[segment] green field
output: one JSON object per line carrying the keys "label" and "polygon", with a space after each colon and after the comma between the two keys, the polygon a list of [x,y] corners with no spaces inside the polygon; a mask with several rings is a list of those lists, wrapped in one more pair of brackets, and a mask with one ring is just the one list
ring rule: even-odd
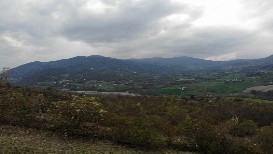
{"label": "green field", "polygon": [[185,79],[190,78],[197,79],[191,83],[175,83],[170,86],[154,89],[155,93],[166,95],[187,96],[193,95],[198,96],[227,96],[237,94],[248,88],[255,86],[272,84],[273,82],[273,74],[271,73],[262,75],[258,75],[253,77],[247,77],[245,73],[229,73],[225,74],[213,73],[194,73],[196,74],[187,75],[183,75],[176,78],[183,78]]}

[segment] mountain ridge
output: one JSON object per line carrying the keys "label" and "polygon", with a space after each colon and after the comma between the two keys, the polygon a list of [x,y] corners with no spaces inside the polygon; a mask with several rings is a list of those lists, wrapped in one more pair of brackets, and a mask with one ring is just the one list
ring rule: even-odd
{"label": "mountain ridge", "polygon": [[83,82],[83,80],[123,81],[136,81],[141,79],[158,78],[168,78],[176,74],[188,72],[209,71],[227,69],[237,69],[261,67],[273,67],[273,56],[257,59],[232,60],[230,61],[214,61],[184,56],[169,58],[156,57],[152,58],[132,59],[120,59],[95,55],[89,56],[79,56],[67,59],[63,59],[55,61],[43,62],[36,61],[19,66],[15,68],[11,69],[11,77],[14,84],[23,85],[34,85],[40,82],[45,82],[65,80],[75,80],[75,82]]}

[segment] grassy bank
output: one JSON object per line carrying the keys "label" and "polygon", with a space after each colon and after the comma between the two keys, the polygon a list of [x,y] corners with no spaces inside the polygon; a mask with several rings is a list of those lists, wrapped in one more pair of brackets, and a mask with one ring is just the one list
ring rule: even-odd
{"label": "grassy bank", "polygon": [[62,153],[71,154],[79,153],[92,154],[110,153],[137,154],[147,153],[150,154],[157,153],[190,154],[186,152],[181,152],[169,150],[155,151],[146,151],[134,149],[119,145],[116,145],[110,142],[100,141],[85,140],[77,138],[71,138],[57,135],[51,132],[27,128],[18,127],[6,125],[0,125],[0,153],[2,154],[17,153],[15,154],[26,153],[34,153],[32,154],[43,153],[47,154],[49,153],[64,154]]}

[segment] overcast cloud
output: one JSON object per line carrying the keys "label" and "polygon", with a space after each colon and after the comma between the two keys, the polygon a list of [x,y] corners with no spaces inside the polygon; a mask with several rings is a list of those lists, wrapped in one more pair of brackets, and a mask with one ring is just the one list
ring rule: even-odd
{"label": "overcast cloud", "polygon": [[182,56],[189,56],[208,59],[219,60],[227,60],[241,58],[256,58],[265,57],[273,54],[273,1],[269,0],[182,0],[64,0],[49,0],[45,1],[29,0],[0,0],[0,67],[8,66],[13,67],[32,61],[49,61],[79,56],[100,55],[118,58],[167,57]]}

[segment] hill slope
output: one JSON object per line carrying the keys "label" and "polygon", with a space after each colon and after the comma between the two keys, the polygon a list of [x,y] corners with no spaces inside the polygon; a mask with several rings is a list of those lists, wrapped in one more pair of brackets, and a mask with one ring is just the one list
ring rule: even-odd
{"label": "hill slope", "polygon": [[[81,56],[72,58],[49,62],[34,62],[22,65],[11,70],[11,75],[13,83],[17,85],[51,85],[68,81],[73,84],[72,89],[79,87],[83,90],[82,86],[77,85],[82,84],[88,85],[89,82],[112,82],[115,84],[119,83],[122,87],[130,85],[131,87],[126,89],[134,87],[145,87],[147,85],[151,84],[155,86],[163,82],[167,82],[174,78],[175,75],[190,72],[203,72],[225,70],[227,69],[232,70],[246,71],[250,72],[254,70],[269,69],[273,68],[273,56],[265,58],[250,60],[217,61],[204,60],[202,59],[187,57],[161,58],[130,59],[124,60],[100,56]],[[62,87],[66,88],[68,87],[62,84],[60,85],[56,85],[56,87]],[[93,89],[89,87],[86,89]],[[103,85],[99,84],[97,85],[101,86]]]}

